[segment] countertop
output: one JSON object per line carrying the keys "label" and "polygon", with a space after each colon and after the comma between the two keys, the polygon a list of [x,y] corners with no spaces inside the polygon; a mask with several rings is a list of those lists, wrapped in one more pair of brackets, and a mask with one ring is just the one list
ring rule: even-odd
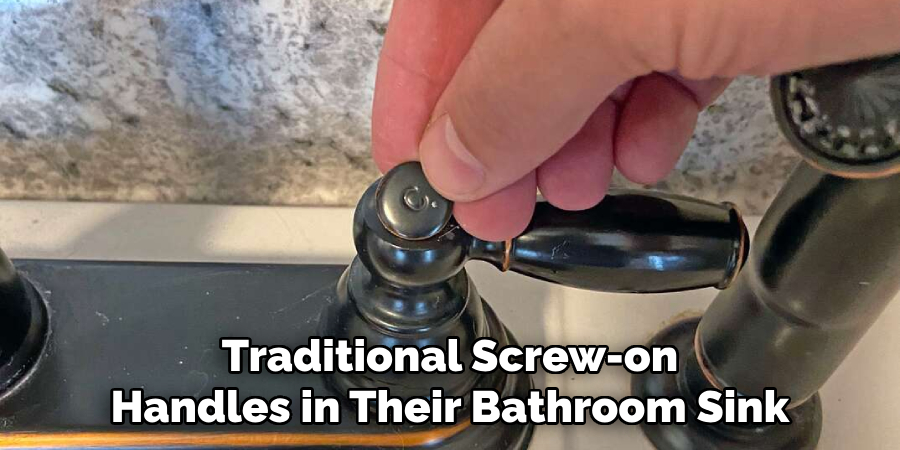
{"label": "countertop", "polygon": [[[231,206],[143,205],[92,203],[24,202],[0,202],[0,242],[11,257],[161,261],[195,261],[347,264],[353,255],[350,227],[352,210],[345,208],[314,208]],[[657,331],[678,318],[701,313],[715,295],[713,290],[646,296],[600,294],[553,286],[513,274],[500,274],[490,266],[475,263],[468,267],[479,289],[522,344],[604,344],[619,352],[631,345],[644,343]],[[893,354],[900,345],[900,303],[894,302],[822,390],[825,422],[820,449],[892,449],[900,439],[900,425],[895,406],[900,403],[900,390],[891,375],[900,371],[900,358]],[[618,424],[607,426],[538,426],[532,449],[652,449],[637,427]],[[606,395],[621,399],[629,394],[629,374],[619,367],[607,367],[599,375],[537,373],[536,382],[540,387],[557,386],[564,395]],[[746,219],[752,230],[759,218]]]}
{"label": "countertop", "polygon": [[[377,58],[388,22],[391,0],[223,0],[219,1],[145,0],[0,0],[0,163],[0,198],[21,199],[283,205],[351,205],[378,174],[369,156],[370,112]],[[695,135],[675,172],[655,188],[709,199],[732,201],[749,214],[761,214],[798,160],[774,125],[764,79],[741,78],[701,116]],[[620,176],[615,185],[629,186]]]}

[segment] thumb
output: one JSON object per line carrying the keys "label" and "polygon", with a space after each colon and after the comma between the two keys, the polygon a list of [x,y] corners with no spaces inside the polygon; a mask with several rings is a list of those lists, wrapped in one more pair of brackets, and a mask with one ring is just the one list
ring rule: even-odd
{"label": "thumb", "polygon": [[463,203],[481,199],[501,190],[535,170],[568,142],[614,89],[634,78],[654,72],[676,72],[686,78],[696,80],[745,74],[768,74],[887,53],[900,49],[900,3],[895,0],[724,0],[713,2],[690,0],[639,0],[620,2],[518,0],[503,3],[481,31],[438,102],[419,147],[419,157],[432,184],[447,197]]}

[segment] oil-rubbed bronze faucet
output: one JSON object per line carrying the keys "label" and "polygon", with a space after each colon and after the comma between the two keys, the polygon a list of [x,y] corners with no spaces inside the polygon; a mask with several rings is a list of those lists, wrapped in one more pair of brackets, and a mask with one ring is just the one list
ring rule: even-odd
{"label": "oil-rubbed bronze faucet", "polygon": [[[739,214],[730,203],[722,205],[671,195],[625,191],[612,192],[601,204],[587,211],[567,212],[544,203],[538,204],[532,223],[521,236],[506,242],[486,242],[469,235],[451,218],[451,204],[430,188],[419,163],[408,163],[395,168],[365,193],[355,212],[354,237],[358,254],[337,285],[336,300],[326,308],[321,320],[321,335],[350,340],[364,336],[370,346],[448,347],[448,338],[459,338],[460,359],[469,367],[474,359],[471,348],[477,339],[492,338],[502,347],[515,343],[513,336],[478,293],[463,266],[472,259],[488,261],[502,271],[509,270],[554,283],[596,291],[646,293],[714,287],[724,289],[733,281],[746,259],[749,236]],[[445,396],[465,397],[474,389],[493,389],[506,395],[527,399],[531,381],[527,373],[483,374],[468,370],[461,373],[432,374],[364,373],[334,373],[328,380],[339,394],[354,389],[389,388],[392,396],[428,398],[434,388],[442,389]],[[450,449],[474,447],[515,450],[525,448],[533,425],[498,423],[489,427],[471,427],[443,445]]]}
{"label": "oil-rubbed bronze faucet", "polygon": [[[215,346],[225,334],[252,337],[253,342],[292,342],[318,336],[350,343],[364,337],[366,347],[440,348],[444,354],[459,352],[457,359],[469,368],[474,360],[473,342],[486,337],[505,348],[516,340],[480,295],[463,267],[469,260],[484,260],[504,271],[513,271],[550,282],[597,291],[644,293],[713,287],[723,289],[733,282],[747,258],[749,235],[734,205],[713,203],[672,195],[633,191],[613,191],[601,204],[587,211],[568,212],[540,203],[528,230],[508,242],[484,242],[466,233],[452,217],[452,205],[429,186],[419,163],[407,163],[394,169],[365,192],[356,210],[352,229],[358,255],[340,277],[336,267],[243,265],[143,264],[116,262],[22,261],[19,268],[48,294],[44,299],[53,313],[48,334],[43,326],[20,327],[43,313],[39,296],[0,295],[0,306],[17,308],[15,317],[0,316],[0,325],[16,323],[20,328],[0,328],[0,335],[15,344],[0,347],[17,365],[0,360],[0,419],[9,418],[0,446],[60,448],[73,439],[87,447],[218,447],[224,442],[230,447],[424,448],[518,450],[527,448],[533,427],[530,423],[475,425],[466,420],[474,389],[489,389],[508,397],[528,398],[532,383],[528,373],[359,371],[339,373],[261,374],[248,378],[232,371],[212,349],[191,361],[191,367],[172,366],[170,354]],[[235,387],[244,395],[261,392],[271,397],[306,390],[343,399],[343,410],[355,411],[350,389],[387,388],[391,396],[408,400],[434,397],[434,389],[442,389],[441,396],[465,399],[458,422],[449,427],[438,424],[359,424],[350,412],[340,424],[291,423],[266,427],[241,423],[222,426],[233,434],[201,433],[197,427],[171,431],[169,425],[146,426],[127,434],[109,420],[110,391],[147,385],[148,393],[166,397],[206,395],[213,386]],[[3,273],[27,287],[9,264]],[[125,387],[109,375],[123,372],[128,376]],[[116,327],[101,321],[106,314],[116,314]],[[73,436],[72,430],[90,429],[92,433]],[[96,358],[94,348],[103,348],[103,358]]]}
{"label": "oil-rubbed bronze faucet", "polygon": [[732,388],[741,396],[762,396],[767,387],[776,389],[779,396],[789,396],[791,425],[709,425],[690,419],[687,426],[645,425],[643,430],[659,449],[810,449],[816,447],[822,426],[822,408],[817,393],[900,289],[900,174],[900,55],[782,75],[772,82],[773,105],[781,127],[805,160],[785,185],[765,215],[753,241],[753,250],[746,267],[731,288],[720,293],[701,319],[684,321],[662,332],[652,340],[652,345],[676,345],[685,357],[679,375],[645,374],[633,378],[633,393],[640,397],[677,396],[695,400],[703,390]]}

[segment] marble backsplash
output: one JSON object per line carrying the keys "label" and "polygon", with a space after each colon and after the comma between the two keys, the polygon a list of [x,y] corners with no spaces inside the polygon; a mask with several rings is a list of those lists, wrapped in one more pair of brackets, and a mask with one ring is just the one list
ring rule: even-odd
{"label": "marble backsplash", "polygon": [[[349,205],[378,174],[369,156],[370,108],[376,61],[389,16],[391,0],[0,0],[0,198],[315,205]],[[677,170],[656,188],[710,199],[733,201],[750,213],[762,212],[798,160],[775,128],[764,79],[740,78],[718,102],[704,112],[694,137]],[[628,185],[618,176],[616,185]]]}

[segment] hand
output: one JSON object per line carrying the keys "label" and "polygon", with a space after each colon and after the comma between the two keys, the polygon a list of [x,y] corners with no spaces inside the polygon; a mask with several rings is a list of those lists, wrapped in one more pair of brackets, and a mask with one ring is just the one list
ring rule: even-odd
{"label": "hand", "polygon": [[378,69],[373,116],[373,153],[381,171],[410,160],[420,160],[430,181],[438,191],[455,202],[455,219],[474,236],[497,241],[517,236],[530,222],[538,187],[547,200],[559,208],[575,210],[592,207],[605,195],[614,167],[635,182],[652,184],[664,177],[674,166],[692,134],[699,112],[719,95],[732,77],[742,74],[765,75],[900,51],[900,3],[895,0],[629,0],[396,0]]}

